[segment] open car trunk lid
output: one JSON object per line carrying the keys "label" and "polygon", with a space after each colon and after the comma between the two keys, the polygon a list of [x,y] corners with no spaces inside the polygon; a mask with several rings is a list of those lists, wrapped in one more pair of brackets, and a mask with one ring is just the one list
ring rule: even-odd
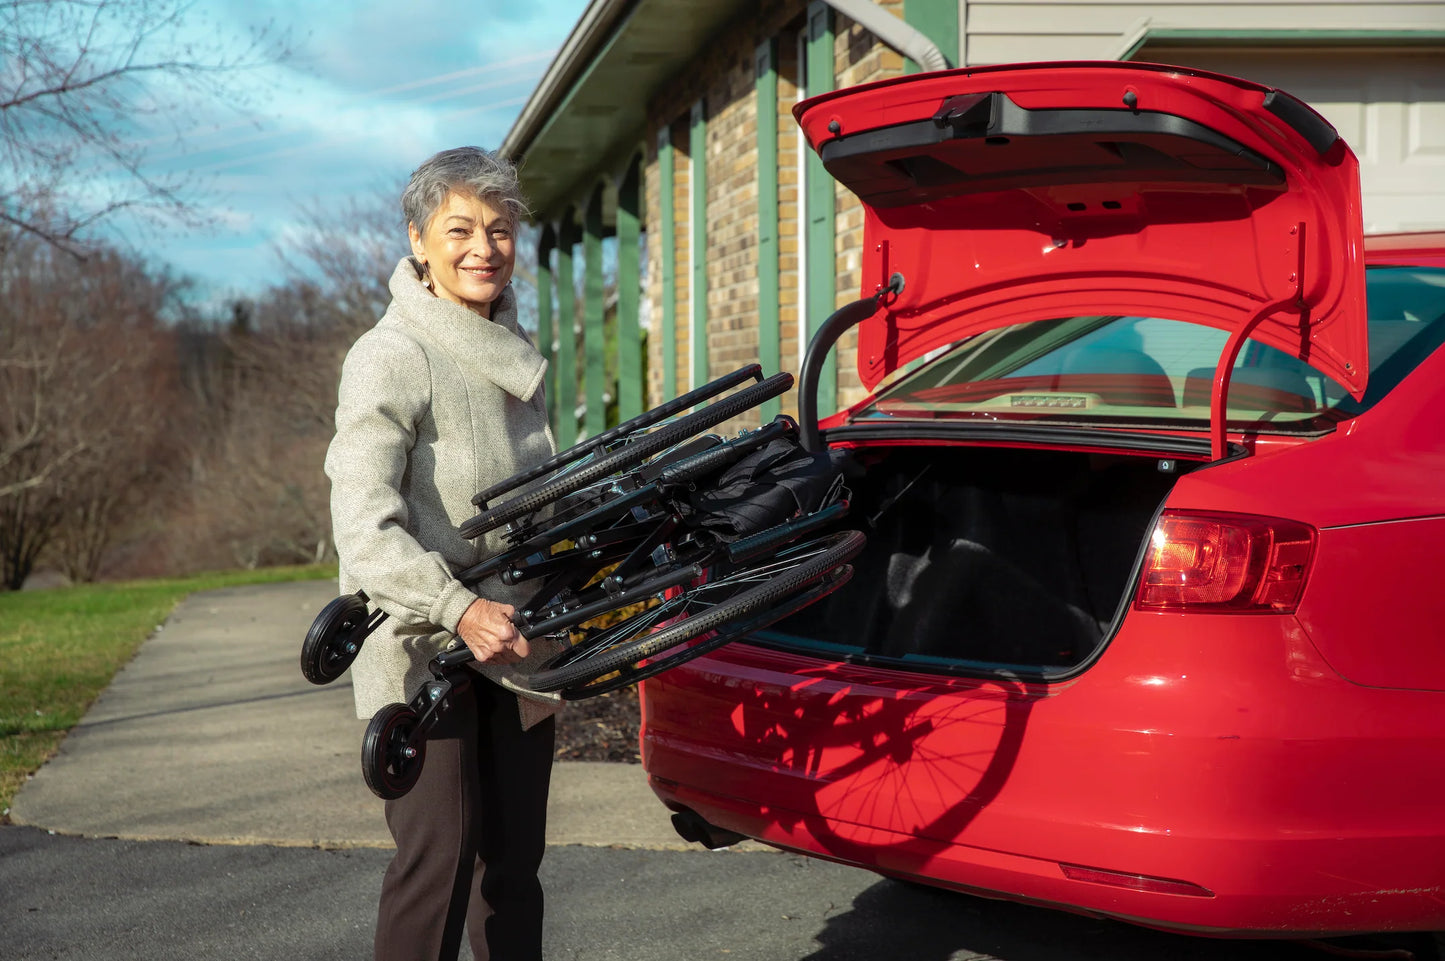
{"label": "open car trunk lid", "polygon": [[1271,88],[1218,75],[1148,64],[1076,63],[969,69],[885,81],[800,102],[794,112],[827,171],[857,194],[865,206],[863,294],[885,287],[897,271],[905,287],[859,328],[858,371],[868,390],[911,360],[970,335],[1008,325],[1083,314],[1153,315],[1208,325],[1269,344],[1314,366],[1360,398],[1369,375],[1358,161],[1330,125],[1302,102]]}

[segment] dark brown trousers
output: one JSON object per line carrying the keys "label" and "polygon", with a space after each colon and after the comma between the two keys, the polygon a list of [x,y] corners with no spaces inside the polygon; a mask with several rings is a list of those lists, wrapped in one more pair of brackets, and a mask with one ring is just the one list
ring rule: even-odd
{"label": "dark brown trousers", "polygon": [[520,725],[516,696],[479,675],[427,741],[425,763],[418,784],[402,798],[387,802],[384,813],[398,850],[383,879],[375,941],[375,961],[452,961],[458,956],[465,924],[475,961],[541,961],[543,894],[537,874],[545,849],[545,819],[556,724],[551,718],[524,732]]}

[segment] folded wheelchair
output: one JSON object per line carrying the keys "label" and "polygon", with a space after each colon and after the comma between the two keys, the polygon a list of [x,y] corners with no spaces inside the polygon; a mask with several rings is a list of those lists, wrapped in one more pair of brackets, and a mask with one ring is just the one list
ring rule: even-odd
{"label": "folded wheelchair", "polygon": [[[838,526],[848,509],[844,454],[807,452],[798,442],[798,424],[786,416],[728,438],[705,432],[789,390],[794,378],[786,372],[764,378],[760,366],[752,364],[627,421],[477,494],[472,501],[480,512],[458,528],[469,539],[503,528],[505,548],[455,576],[470,586],[494,576],[504,583],[534,586],[528,602],[518,606],[512,621],[526,638],[548,636],[565,641],[565,647],[536,672],[518,679],[532,689],[578,700],[634,684],[786,617],[846,583],[865,536]],[[390,704],[373,716],[363,741],[362,766],[367,785],[382,798],[400,797],[414,785],[424,762],[426,737],[450,708],[450,696],[471,681],[471,651],[461,645],[437,655],[429,665],[433,677],[405,704]],[[364,591],[331,601],[316,618],[301,647],[301,670],[312,683],[326,684],[343,674],[386,613],[371,610]]]}

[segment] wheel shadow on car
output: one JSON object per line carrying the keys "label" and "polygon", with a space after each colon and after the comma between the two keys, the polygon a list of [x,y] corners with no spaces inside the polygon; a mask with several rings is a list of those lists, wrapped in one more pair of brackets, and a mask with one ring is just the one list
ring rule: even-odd
{"label": "wheel shadow on car", "polygon": [[[877,690],[827,676],[802,677],[785,692],[761,687],[747,691],[733,717],[736,732],[752,743],[751,756],[765,759],[768,780],[788,796],[772,813],[788,831],[806,833],[830,855],[852,862],[886,863],[888,849],[895,847],[912,858],[941,854],[996,797],[1011,775],[1034,702],[1045,694],[1044,686],[1010,679],[950,679],[951,698],[937,697],[939,681],[919,677],[917,684],[880,695]],[[920,764],[928,768],[927,777],[912,777]]]}

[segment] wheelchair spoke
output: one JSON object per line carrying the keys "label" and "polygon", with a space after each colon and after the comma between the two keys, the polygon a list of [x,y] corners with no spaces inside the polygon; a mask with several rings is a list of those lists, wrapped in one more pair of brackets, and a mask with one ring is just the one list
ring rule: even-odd
{"label": "wheelchair spoke", "polygon": [[585,645],[585,650],[577,650],[577,660],[584,660],[597,656],[609,650],[616,641],[633,637],[649,632],[659,624],[678,615],[686,596],[667,599],[614,625],[589,632],[581,647]]}
{"label": "wheelchair spoke", "polygon": [[581,642],[559,653],[529,677],[529,686],[538,691],[561,690],[567,697],[584,697],[631,683],[703,653],[742,634],[756,630],[834,590],[851,576],[850,560],[861,550],[866,538],[856,531],[843,531],[790,547],[778,556],[736,566],[711,580],[681,585],[654,606],[596,633],[577,632]]}
{"label": "wheelchair spoke", "polygon": [[574,659],[580,661],[596,657],[608,651],[619,643],[625,643],[649,633],[667,622],[693,616],[728,600],[745,590],[772,581],[780,575],[826,553],[828,549],[826,544],[817,541],[766,563],[756,564],[710,580],[694,584],[671,597],[664,598],[652,607],[609,627],[587,632],[577,646]]}

